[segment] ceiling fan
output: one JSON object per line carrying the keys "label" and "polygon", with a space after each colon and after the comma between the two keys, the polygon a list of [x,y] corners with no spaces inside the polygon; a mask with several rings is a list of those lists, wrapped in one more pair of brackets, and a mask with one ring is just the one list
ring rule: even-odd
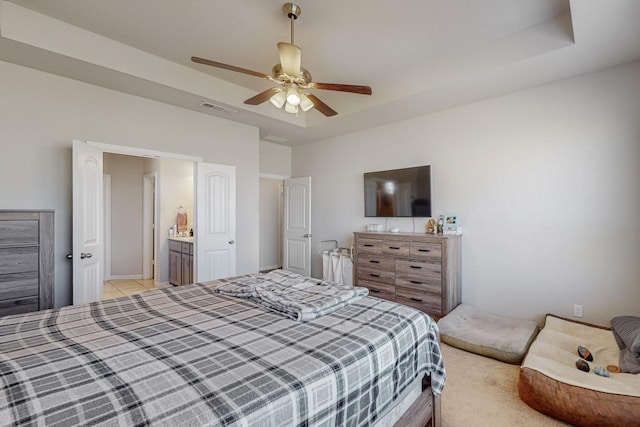
{"label": "ceiling fan", "polygon": [[301,15],[301,10],[298,5],[291,3],[284,3],[283,8],[286,15],[290,20],[291,30],[291,43],[281,42],[277,44],[280,62],[273,67],[271,75],[258,72],[198,57],[190,58],[193,62],[238,72],[269,80],[279,85],[260,93],[244,101],[245,104],[258,105],[268,100],[278,108],[284,107],[286,112],[298,115],[300,109],[305,112],[314,107],[327,117],[337,115],[336,111],[307,90],[314,89],[328,90],[368,95],[373,93],[369,86],[313,82],[311,75],[305,68],[301,67],[301,49],[294,44],[294,21]]}

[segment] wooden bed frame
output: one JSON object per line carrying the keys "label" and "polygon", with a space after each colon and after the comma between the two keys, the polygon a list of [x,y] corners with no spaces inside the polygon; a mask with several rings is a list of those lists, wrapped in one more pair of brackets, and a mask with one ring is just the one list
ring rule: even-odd
{"label": "wooden bed frame", "polygon": [[441,405],[440,396],[434,395],[431,390],[429,377],[425,376],[422,382],[422,393],[400,418],[394,425],[394,427],[441,427]]}

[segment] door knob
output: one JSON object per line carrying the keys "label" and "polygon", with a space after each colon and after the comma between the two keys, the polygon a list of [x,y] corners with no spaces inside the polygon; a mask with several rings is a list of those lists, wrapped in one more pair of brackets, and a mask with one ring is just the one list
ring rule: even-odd
{"label": "door knob", "polygon": [[227,243],[232,244],[236,243],[235,242],[234,240],[231,240]]}
{"label": "door knob", "polygon": [[72,260],[73,256],[71,253],[69,254],[67,254],[66,257],[67,260]]}
{"label": "door knob", "polygon": [[311,238],[312,236],[312,234],[307,234],[303,235],[303,238]]}
{"label": "door knob", "polygon": [[92,256],[92,254],[90,253],[81,253],[80,258],[81,259],[87,258],[91,258]]}

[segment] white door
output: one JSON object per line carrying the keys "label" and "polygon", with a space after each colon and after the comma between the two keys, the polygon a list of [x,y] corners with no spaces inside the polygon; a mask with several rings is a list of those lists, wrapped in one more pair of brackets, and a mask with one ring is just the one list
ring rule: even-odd
{"label": "white door", "polygon": [[194,282],[204,282],[236,275],[236,185],[235,166],[211,164],[199,162],[196,165],[195,183],[196,191],[195,203],[196,207],[196,221],[194,225],[195,243],[195,273]]}
{"label": "white door", "polygon": [[296,273],[307,276],[311,276],[311,177],[303,177],[284,180],[283,256],[283,268]]}
{"label": "white door", "polygon": [[103,154],[101,150],[82,141],[73,140],[73,169],[72,173],[73,187],[73,280],[73,305],[101,300],[102,295],[104,267],[103,250]]}

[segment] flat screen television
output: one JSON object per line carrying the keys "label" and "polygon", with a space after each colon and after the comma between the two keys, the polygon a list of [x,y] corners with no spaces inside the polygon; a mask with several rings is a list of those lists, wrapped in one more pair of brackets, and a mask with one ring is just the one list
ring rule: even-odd
{"label": "flat screen television", "polygon": [[364,173],[365,217],[431,217],[431,200],[430,165],[416,167]]}

